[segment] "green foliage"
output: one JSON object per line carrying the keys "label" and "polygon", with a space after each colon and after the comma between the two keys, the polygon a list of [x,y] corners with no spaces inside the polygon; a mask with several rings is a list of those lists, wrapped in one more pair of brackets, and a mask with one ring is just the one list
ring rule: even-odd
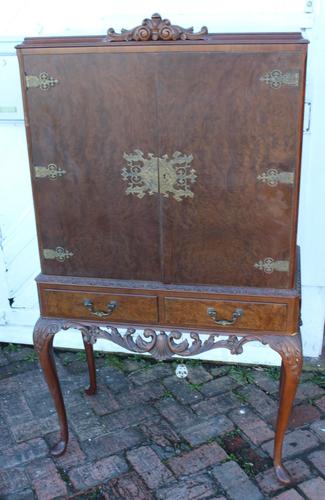
{"label": "green foliage", "polygon": [[153,367],[153,363],[151,359],[142,359],[142,364],[139,363],[139,368],[142,370],[147,370]]}
{"label": "green foliage", "polygon": [[[201,360],[191,359],[187,359],[186,362],[182,361],[187,367],[195,367],[203,365]],[[179,360],[177,363],[176,361],[176,367],[180,362]]]}
{"label": "green foliage", "polygon": [[3,348],[4,352],[5,352],[9,353],[16,352],[20,351],[21,347],[19,344],[13,344],[9,343],[8,345]]}
{"label": "green foliage", "polygon": [[29,352],[23,359],[23,360],[28,362],[33,363],[38,361],[38,357],[37,353],[32,351],[33,352]]}
{"label": "green foliage", "polygon": [[101,488],[101,487],[94,488],[96,489],[85,491],[87,492],[76,495],[73,495],[73,499],[76,500],[104,500],[109,497],[105,494],[104,494]]}
{"label": "green foliage", "polygon": [[238,458],[234,453],[230,453],[229,455],[228,453],[228,457],[225,460],[225,462],[234,461],[238,463],[239,463],[239,459]]}
{"label": "green foliage", "polygon": [[68,356],[64,356],[62,359],[62,363],[64,366],[68,366],[71,362],[71,358]]}
{"label": "green foliage", "polygon": [[237,390],[233,390],[232,392],[237,399],[242,402],[246,402],[248,401],[248,397],[246,395],[242,394],[238,391]]}
{"label": "green foliage", "polygon": [[82,361],[82,362],[86,361],[86,355],[85,351],[79,351],[75,353],[75,359],[78,361]]}
{"label": "green foliage", "polygon": [[247,475],[252,476],[254,475],[254,464],[251,462],[244,461],[241,457],[239,457],[234,453],[229,453],[227,458],[223,461],[226,462],[233,461],[237,463],[244,470]]}
{"label": "green foliage", "polygon": [[246,367],[238,366],[234,365],[230,367],[228,374],[235,380],[239,383],[242,384],[251,384],[255,381],[251,373],[251,369]]}
{"label": "green foliage", "polygon": [[162,396],[164,398],[166,398],[173,397],[173,396],[172,392],[168,389],[166,389]]}
{"label": "green foliage", "polygon": [[222,437],[225,439],[231,439],[236,437],[240,435],[240,430],[237,426],[235,429],[227,433]]}
{"label": "green foliage", "polygon": [[123,371],[124,367],[123,358],[117,355],[109,353],[106,353],[105,356],[105,363],[106,365],[117,369]]}
{"label": "green foliage", "polygon": [[242,469],[246,472],[246,474],[251,476],[254,475],[254,464],[250,462],[243,462],[241,465]]}
{"label": "green foliage", "polygon": [[188,384],[192,390],[200,390],[200,388],[201,388],[203,384],[201,383],[188,383]]}
{"label": "green foliage", "polygon": [[325,372],[321,371],[314,371],[316,372],[312,372],[312,374],[307,380],[312,382],[318,385],[322,388],[325,389]]}
{"label": "green foliage", "polygon": [[58,468],[59,473],[61,477],[66,483],[70,483],[70,479],[68,473],[62,468]]}
{"label": "green foliage", "polygon": [[127,360],[136,364],[140,367],[144,366],[148,364],[150,364],[145,362],[148,361],[142,358],[143,357],[135,356],[127,356],[126,358]]}
{"label": "green foliage", "polygon": [[268,367],[264,368],[264,372],[268,375],[275,381],[279,381],[280,377],[280,369],[279,367],[275,367],[271,366],[273,367]]}

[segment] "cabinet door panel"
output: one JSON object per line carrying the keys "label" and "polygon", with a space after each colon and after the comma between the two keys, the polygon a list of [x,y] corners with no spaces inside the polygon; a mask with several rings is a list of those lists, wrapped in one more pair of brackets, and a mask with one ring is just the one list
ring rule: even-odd
{"label": "cabinet door panel", "polygon": [[[139,149],[146,153],[156,151],[155,85],[152,76],[155,70],[155,56],[144,54],[86,54],[25,55],[24,60],[25,72],[29,75],[38,75],[43,72],[59,81],[54,86],[46,90],[31,88],[27,90],[27,101],[31,142],[31,159],[34,195],[37,209],[42,271],[47,274],[160,280],[158,195],[146,196],[142,199],[125,193],[128,185],[120,173],[126,165],[124,154]],[[35,178],[35,166],[46,166],[53,163],[66,172],[52,180],[45,176]],[[63,248],[61,261],[55,259],[57,246]],[[63,252],[72,252],[72,256]]]}
{"label": "cabinet door panel", "polygon": [[158,109],[160,141],[160,156],[167,155],[171,157],[175,151],[192,156],[191,166],[195,171],[195,178],[187,182],[193,195],[177,200],[171,195],[162,198],[164,270],[164,281],[178,283],[210,283],[249,286],[291,287],[294,263],[295,209],[297,193],[304,78],[304,54],[300,51],[259,53],[250,52],[161,54],[159,62],[158,87]]}

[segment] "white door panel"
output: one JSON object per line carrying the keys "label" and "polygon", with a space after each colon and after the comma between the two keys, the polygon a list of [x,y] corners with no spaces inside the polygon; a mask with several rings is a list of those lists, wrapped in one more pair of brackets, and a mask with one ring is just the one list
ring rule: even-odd
{"label": "white door panel", "polygon": [[[40,269],[36,235],[35,221],[31,189],[24,122],[11,123],[0,123],[0,146],[1,158],[0,181],[1,190],[0,203],[0,222],[2,238],[1,264],[3,280],[6,284],[6,289],[2,288],[1,310],[5,312],[5,323],[9,323],[31,325],[39,310],[38,305],[37,292],[34,277],[38,274]],[[19,310],[19,314],[14,315],[15,310]],[[11,307],[8,299],[12,299]]]}

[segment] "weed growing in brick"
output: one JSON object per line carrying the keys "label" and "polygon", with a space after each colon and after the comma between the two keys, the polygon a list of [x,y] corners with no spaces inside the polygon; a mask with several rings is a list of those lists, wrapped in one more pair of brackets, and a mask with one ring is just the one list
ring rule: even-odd
{"label": "weed growing in brick", "polygon": [[30,352],[22,359],[27,362],[33,363],[38,361],[38,356],[36,352]]}
{"label": "weed growing in brick", "polygon": [[117,369],[123,371],[124,367],[123,358],[117,355],[109,353],[110,354],[105,354],[105,363],[106,365]]}
{"label": "weed growing in brick", "polygon": [[231,366],[228,373],[231,377],[239,383],[242,384],[250,384],[254,383],[254,379],[251,373],[251,369],[239,366]]}
{"label": "weed growing in brick", "polygon": [[266,367],[264,370],[264,372],[268,375],[275,381],[279,381],[280,377],[280,368],[276,367]]}
{"label": "weed growing in brick", "polygon": [[8,345],[3,348],[4,352],[11,353],[20,351],[21,347],[19,344],[13,344],[9,343]]}

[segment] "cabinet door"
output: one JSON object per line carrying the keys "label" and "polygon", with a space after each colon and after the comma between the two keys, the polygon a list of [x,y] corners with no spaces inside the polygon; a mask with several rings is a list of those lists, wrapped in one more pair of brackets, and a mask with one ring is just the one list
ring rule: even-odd
{"label": "cabinet door", "polygon": [[[155,91],[153,73],[155,69],[154,57],[143,54],[103,53],[66,53],[42,55],[25,55],[24,68],[30,87],[27,91],[28,122],[30,133],[30,155],[40,248],[42,271],[47,274],[154,280],[160,279],[158,202],[158,195],[146,196],[142,199],[137,196],[128,195],[128,157],[141,157],[140,150],[146,153],[156,151],[156,138]],[[47,89],[48,77],[55,79]]]}
{"label": "cabinet door", "polygon": [[183,156],[183,164],[176,175],[176,182],[183,183],[184,196],[177,199],[171,190],[162,199],[164,270],[164,281],[178,283],[202,283],[249,286],[292,287],[294,262],[300,145],[300,131],[302,114],[305,54],[299,50],[277,51],[269,46],[264,49],[255,46],[255,51],[228,47],[228,52],[187,52],[160,54],[158,84],[158,108],[160,143],[160,157],[167,155],[170,160],[176,152],[180,164]]}

